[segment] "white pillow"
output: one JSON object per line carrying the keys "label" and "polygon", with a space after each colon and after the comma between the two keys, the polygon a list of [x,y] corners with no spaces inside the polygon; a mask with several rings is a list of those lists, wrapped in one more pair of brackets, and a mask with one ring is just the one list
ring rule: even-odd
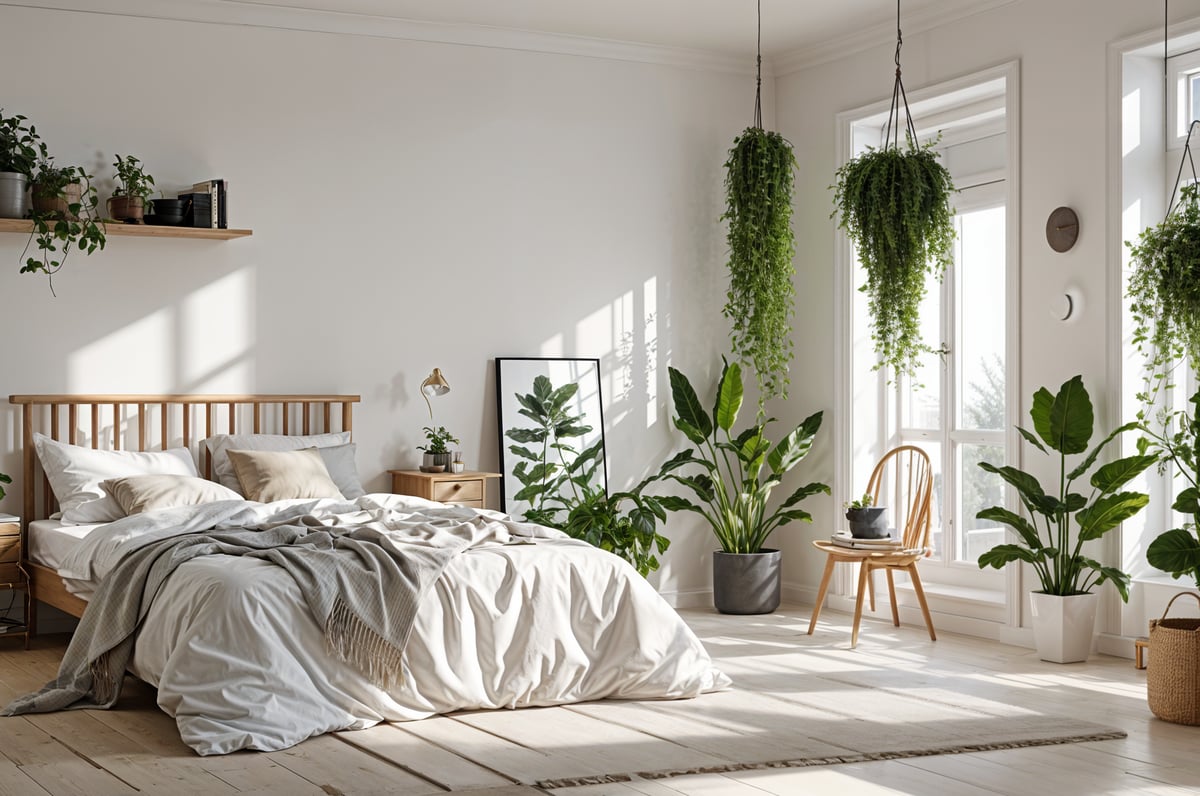
{"label": "white pillow", "polygon": [[350,431],[312,435],[272,435],[264,434],[214,435],[205,441],[209,454],[213,479],[223,485],[241,494],[241,487],[227,454],[230,449],[253,451],[285,451],[298,450],[312,447],[321,448],[345,445],[350,442]]}
{"label": "white pillow", "polygon": [[226,500],[242,500],[242,496],[217,483],[194,476],[152,474],[125,477],[105,480],[101,486],[121,507],[126,515],[140,514],[149,511],[180,506],[202,504]]}
{"label": "white pillow", "polygon": [[199,476],[191,453],[185,448],[145,452],[98,450],[64,443],[35,432],[34,442],[40,461],[59,504],[64,524],[85,524],[111,522],[125,516],[119,504],[105,493],[100,484],[104,480],[132,475],[161,474]]}

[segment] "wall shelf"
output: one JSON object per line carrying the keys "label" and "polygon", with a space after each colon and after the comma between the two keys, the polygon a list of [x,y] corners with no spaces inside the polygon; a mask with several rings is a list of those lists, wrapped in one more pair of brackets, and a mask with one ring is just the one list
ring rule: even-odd
{"label": "wall shelf", "polygon": [[[222,240],[251,236],[253,232],[248,229],[224,229],[196,228],[160,225],[110,223],[105,225],[105,236],[123,236],[165,238],[182,238]],[[25,219],[8,219],[0,218],[0,232],[22,233],[29,234],[33,229],[33,222]]]}

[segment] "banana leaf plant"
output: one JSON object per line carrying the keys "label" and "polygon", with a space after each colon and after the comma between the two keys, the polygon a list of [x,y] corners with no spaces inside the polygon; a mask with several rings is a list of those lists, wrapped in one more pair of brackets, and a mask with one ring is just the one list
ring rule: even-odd
{"label": "banana leaf plant", "polygon": [[[811,522],[811,515],[796,505],[811,495],[831,493],[828,485],[815,482],[799,487],[771,511],[767,505],[774,489],[783,482],[785,475],[803,460],[810,451],[822,420],[821,411],[809,416],[773,446],[765,434],[771,419],[763,420],[735,435],[733,430],[742,404],[744,391],[741,369],[737,362],[725,362],[711,415],[706,411],[687,377],[673,367],[669,370],[675,413],[674,424],[695,447],[680,453],[662,466],[667,477],[689,488],[699,500],[699,504],[680,498],[681,507],[705,517],[726,553],[758,553],[772,532],[793,521]],[[699,470],[683,473],[689,464]]]}
{"label": "banana leaf plant", "polygon": [[531,394],[515,394],[521,408],[518,413],[535,423],[532,427],[515,427],[504,432],[514,443],[508,449],[520,459],[512,472],[523,486],[514,497],[531,505],[523,514],[524,520],[552,527],[624,558],[644,576],[660,567],[657,555],[666,552],[671,541],[658,532],[658,522],[665,522],[668,512],[682,508],[680,498],[645,494],[644,489],[661,480],[674,464],[669,460],[658,473],[649,475],[631,489],[609,494],[601,477],[604,460],[603,439],[579,451],[576,442],[593,430],[570,407],[579,385],[572,382],[556,389],[547,376],[536,376]]}
{"label": "banana leaf plant", "polygon": [[1157,432],[1144,423],[1139,427],[1148,437],[1143,439],[1144,446],[1161,454],[1162,458],[1172,463],[1177,474],[1182,475],[1188,485],[1177,494],[1172,509],[1190,517],[1182,526],[1165,531],[1155,538],[1147,548],[1146,557],[1151,565],[1177,578],[1188,576],[1200,587],[1200,435],[1200,390],[1189,399],[1193,406],[1192,412],[1173,412],[1161,418],[1163,431]]}
{"label": "banana leaf plant", "polygon": [[[1144,452],[1095,467],[1088,481],[1092,489],[1088,496],[1075,491],[1075,482],[1091,471],[1105,447],[1122,433],[1139,427],[1135,422],[1119,427],[1088,452],[1094,429],[1094,409],[1080,375],[1065,382],[1054,396],[1043,386],[1034,395],[1030,414],[1035,432],[1018,426],[1019,434],[1037,450],[1057,459],[1058,485],[1048,492],[1034,476],[1015,467],[980,462],[981,469],[998,475],[1017,490],[1028,517],[996,505],[976,513],[979,519],[1002,523],[1016,532],[1019,542],[999,544],[979,557],[980,569],[991,566],[999,570],[1012,561],[1031,563],[1040,580],[1042,593],[1063,596],[1087,593],[1107,580],[1112,582],[1124,601],[1128,600],[1129,575],[1115,567],[1105,566],[1082,553],[1083,544],[1098,539],[1136,513],[1149,502],[1147,493],[1120,490],[1158,460],[1157,456]],[[1068,457],[1086,453],[1085,457],[1068,471]]]}

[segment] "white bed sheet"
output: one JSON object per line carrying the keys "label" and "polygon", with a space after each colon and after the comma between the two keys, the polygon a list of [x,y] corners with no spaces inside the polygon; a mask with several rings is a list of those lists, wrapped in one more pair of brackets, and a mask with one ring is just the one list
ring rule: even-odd
{"label": "white bed sheet", "polygon": [[[261,560],[215,556],[191,560],[171,574],[168,591],[155,600],[140,630],[130,670],[158,688],[158,704],[176,719],[183,740],[201,754],[221,754],[240,749],[277,750],[329,731],[366,727],[385,720],[411,720],[458,710],[550,705],[605,698],[682,698],[726,687],[730,681],[715,667],[698,639],[655,590],[622,559],[548,529],[540,529],[537,543],[472,548],[453,560],[421,606],[405,654],[405,684],[389,694],[326,651],[324,634],[307,609],[297,584],[284,570]],[[416,508],[439,504],[374,494],[360,500]]]}
{"label": "white bed sheet", "polygon": [[[57,571],[91,531],[102,526],[98,524],[86,525],[65,525],[59,520],[47,520],[31,521],[29,528],[29,560]],[[90,599],[96,585],[88,581],[62,578],[68,592],[85,600]]]}

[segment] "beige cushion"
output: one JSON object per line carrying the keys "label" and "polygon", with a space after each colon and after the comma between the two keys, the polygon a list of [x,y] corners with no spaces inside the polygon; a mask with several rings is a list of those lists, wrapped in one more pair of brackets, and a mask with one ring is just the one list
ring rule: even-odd
{"label": "beige cushion", "polygon": [[207,503],[223,500],[243,500],[239,494],[219,484],[198,477],[174,475],[150,474],[109,479],[102,482],[101,486],[121,507],[127,516],[152,510]]}
{"label": "beige cushion", "polygon": [[246,499],[262,502],[299,498],[345,498],[331,478],[324,462],[316,447],[290,451],[262,451],[228,450],[226,452]]}
{"label": "beige cushion", "polygon": [[220,434],[208,438],[205,443],[209,453],[213,479],[231,489],[238,490],[240,485],[225,451],[232,449],[247,451],[291,451],[314,447],[321,448],[344,445],[350,442],[350,432],[335,432],[322,434],[304,435],[239,434],[234,435]]}

